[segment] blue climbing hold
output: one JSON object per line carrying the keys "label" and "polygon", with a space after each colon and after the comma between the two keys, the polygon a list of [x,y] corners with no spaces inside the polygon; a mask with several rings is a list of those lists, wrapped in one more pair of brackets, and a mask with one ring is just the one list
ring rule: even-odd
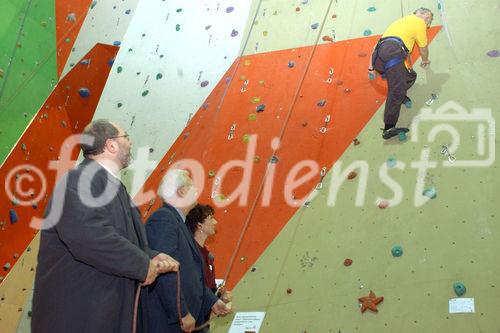
{"label": "blue climbing hold", "polygon": [[435,199],[437,196],[437,191],[435,187],[429,187],[423,191],[423,195],[431,199]]}
{"label": "blue climbing hold", "polygon": [[324,99],[320,100],[317,104],[317,106],[322,107],[324,107],[326,104],[328,102]]}
{"label": "blue climbing hold", "polygon": [[376,76],[373,72],[369,72],[369,79],[371,80],[375,80]]}
{"label": "blue climbing hold", "polygon": [[463,296],[466,292],[466,288],[464,284],[460,282],[456,282],[453,284],[453,288],[457,296],[459,297]]}
{"label": "blue climbing hold", "polygon": [[397,164],[397,159],[394,157],[389,157],[386,162],[388,168],[394,168]]}
{"label": "blue climbing hold", "polygon": [[88,88],[80,88],[79,91],[79,95],[84,98],[86,98],[90,96],[90,92]]}
{"label": "blue climbing hold", "polygon": [[89,65],[91,61],[90,59],[84,59],[80,61],[80,64],[83,65]]}
{"label": "blue climbing hold", "polygon": [[115,60],[113,57],[112,59],[108,60],[108,64],[111,68],[113,65]]}
{"label": "blue climbing hold", "polygon": [[263,112],[265,110],[265,106],[266,105],[262,104],[260,106],[259,104],[256,108],[256,111],[259,112]]}
{"label": "blue climbing hold", "polygon": [[370,29],[366,29],[363,33],[364,36],[368,36],[372,35],[372,31]]}
{"label": "blue climbing hold", "polygon": [[12,224],[16,224],[14,223],[18,222],[18,216],[15,210],[14,209],[10,209],[9,211],[10,223]]}
{"label": "blue climbing hold", "polygon": [[296,64],[292,61],[289,61],[288,66],[289,68],[293,68],[295,65]]}
{"label": "blue climbing hold", "polygon": [[411,109],[412,107],[412,100],[410,98],[406,98],[404,102],[405,106],[407,109]]}
{"label": "blue climbing hold", "polygon": [[311,25],[311,27],[314,31],[315,30],[319,27],[319,23],[315,23]]}
{"label": "blue climbing hold", "polygon": [[114,41],[113,44],[115,46],[120,46],[121,45],[121,41]]}
{"label": "blue climbing hold", "polygon": [[438,10],[441,10],[442,6],[441,7],[441,3],[438,3]]}
{"label": "blue climbing hold", "polygon": [[370,12],[374,12],[378,9],[375,8],[377,7],[371,6],[367,9],[369,13]]}
{"label": "blue climbing hold", "polygon": [[125,14],[129,15],[131,13],[131,9],[129,9],[125,11]]}
{"label": "blue climbing hold", "polygon": [[399,257],[403,255],[403,250],[401,246],[397,245],[396,245],[392,248],[391,252],[394,257]]}

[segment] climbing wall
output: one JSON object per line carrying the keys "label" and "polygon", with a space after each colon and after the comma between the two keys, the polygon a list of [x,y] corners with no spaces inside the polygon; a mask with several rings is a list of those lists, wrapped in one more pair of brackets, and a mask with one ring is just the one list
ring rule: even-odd
{"label": "climbing wall", "polygon": [[[341,1],[331,0],[205,1],[195,5],[179,1],[100,1],[80,1],[68,9],[57,2],[59,35],[68,35],[58,50],[57,67],[65,79],[89,76],[81,70],[101,72],[95,80],[59,84],[53,94],[69,85],[76,101],[93,98],[84,118],[108,118],[120,124],[131,135],[136,163],[121,175],[146,219],[161,203],[154,193],[168,167],[189,167],[188,158],[198,161],[203,177],[200,202],[216,205],[217,235],[208,243],[215,256],[216,274],[233,290],[235,311],[265,311],[261,332],[494,332],[500,330],[495,314],[500,305],[498,250],[498,208],[493,198],[500,179],[496,163],[496,120],[498,111],[499,31],[495,24],[500,8],[493,0],[458,3],[447,1]],[[420,69],[418,52],[411,58],[419,78],[410,92],[413,108],[403,108],[398,125],[412,127],[408,136],[382,141],[381,130],[387,84],[379,78],[369,81],[366,70],[369,53],[389,23],[425,5],[436,13],[432,28],[428,30],[432,65],[428,70]],[[0,290],[0,307],[21,313],[25,308],[37,239],[27,248],[34,233],[25,224],[31,213],[19,213],[14,205],[2,212],[5,230],[0,232],[2,261],[11,262]],[[98,41],[121,47],[115,57],[100,50],[104,57],[84,56]],[[21,140],[9,158],[20,164],[28,150],[32,159],[37,153]],[[235,315],[214,320],[210,331],[227,333]],[[449,307],[451,298],[456,302],[474,302],[473,312],[456,314]],[[9,208],[21,217],[17,223],[9,224]],[[64,137],[65,130],[57,121],[49,127]],[[15,327],[19,314],[9,317],[9,332]],[[367,299],[371,294],[376,305],[364,312]],[[80,88],[88,88],[89,98],[77,94]],[[81,24],[77,39],[71,24]],[[240,181],[248,179],[248,189],[240,188]],[[50,105],[63,106],[63,99]],[[30,325],[23,321],[20,330]]]}

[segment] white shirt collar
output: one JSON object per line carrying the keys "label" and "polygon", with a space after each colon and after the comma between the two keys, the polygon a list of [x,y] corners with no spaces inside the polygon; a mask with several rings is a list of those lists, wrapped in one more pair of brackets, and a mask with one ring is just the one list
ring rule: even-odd
{"label": "white shirt collar", "polygon": [[98,161],[95,161],[100,165],[109,173],[114,177],[117,179],[119,179],[117,175],[116,175],[106,166]]}

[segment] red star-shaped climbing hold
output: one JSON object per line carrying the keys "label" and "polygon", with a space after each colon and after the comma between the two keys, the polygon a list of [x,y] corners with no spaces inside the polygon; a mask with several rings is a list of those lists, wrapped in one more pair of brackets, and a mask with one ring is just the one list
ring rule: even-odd
{"label": "red star-shaped climbing hold", "polygon": [[376,295],[372,292],[374,291],[370,291],[369,295],[364,297],[359,298],[358,300],[361,304],[361,312],[363,313],[368,309],[369,309],[374,312],[378,312],[377,305],[377,304],[381,303],[384,299],[384,297],[376,297]]}

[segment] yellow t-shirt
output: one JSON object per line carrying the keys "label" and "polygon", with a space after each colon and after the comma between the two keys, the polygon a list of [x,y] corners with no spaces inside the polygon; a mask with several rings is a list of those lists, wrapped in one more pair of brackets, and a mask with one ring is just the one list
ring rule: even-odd
{"label": "yellow t-shirt", "polygon": [[393,36],[401,38],[408,49],[411,52],[416,42],[419,47],[423,47],[427,46],[428,42],[427,37],[427,27],[425,21],[419,17],[415,15],[409,15],[400,19],[399,19],[391,24],[383,35],[382,37],[386,37]]}

